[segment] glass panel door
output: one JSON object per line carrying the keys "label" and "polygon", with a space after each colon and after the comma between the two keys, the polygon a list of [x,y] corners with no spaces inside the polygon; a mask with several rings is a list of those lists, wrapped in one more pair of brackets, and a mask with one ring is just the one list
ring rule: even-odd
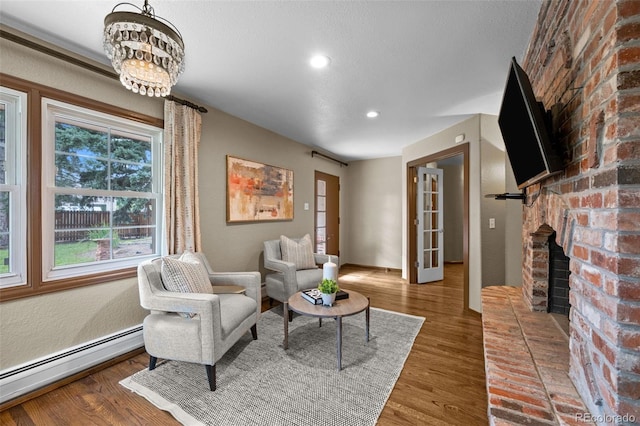
{"label": "glass panel door", "polygon": [[443,186],[443,173],[441,169],[432,169],[424,167],[418,167],[417,193],[418,201],[417,223],[418,259],[418,282],[422,283],[443,280],[443,221],[442,208],[443,194],[442,190]]}
{"label": "glass panel door", "polygon": [[326,254],[326,181],[318,179],[316,183],[316,253],[322,254]]}

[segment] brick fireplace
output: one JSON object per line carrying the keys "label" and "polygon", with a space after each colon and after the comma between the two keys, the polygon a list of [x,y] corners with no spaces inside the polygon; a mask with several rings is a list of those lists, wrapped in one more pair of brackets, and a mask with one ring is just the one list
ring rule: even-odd
{"label": "brick fireplace", "polygon": [[[627,425],[640,423],[640,0],[597,1],[546,0],[542,5],[522,66],[529,76],[536,96],[551,111],[553,132],[564,161],[563,172],[527,188],[523,217],[523,284],[521,290],[510,287],[488,287],[483,290],[483,324],[490,420],[492,424],[582,424],[586,422]],[[548,319],[550,237],[569,258],[569,336],[561,334]]]}
{"label": "brick fireplace", "polygon": [[547,311],[549,280],[549,236],[555,232],[555,241],[570,259],[570,298],[569,377],[592,415],[605,420],[605,424],[631,424],[630,417],[640,421],[640,1],[586,1],[555,0],[543,2],[523,65],[530,78],[536,95],[549,110],[553,105],[554,131],[565,161],[564,172],[528,188],[526,204],[523,210],[523,280],[522,293],[525,304],[532,311]]}

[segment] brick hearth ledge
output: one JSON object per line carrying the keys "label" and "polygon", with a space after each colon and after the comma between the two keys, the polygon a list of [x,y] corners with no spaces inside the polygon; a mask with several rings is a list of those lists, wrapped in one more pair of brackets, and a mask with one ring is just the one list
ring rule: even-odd
{"label": "brick hearth ledge", "polygon": [[482,289],[482,312],[484,352],[488,400],[488,417],[491,425],[529,424],[534,425],[583,425],[594,424],[589,413],[569,377],[569,344],[567,336],[562,332],[549,314],[531,311],[524,305],[521,287],[493,286]]}

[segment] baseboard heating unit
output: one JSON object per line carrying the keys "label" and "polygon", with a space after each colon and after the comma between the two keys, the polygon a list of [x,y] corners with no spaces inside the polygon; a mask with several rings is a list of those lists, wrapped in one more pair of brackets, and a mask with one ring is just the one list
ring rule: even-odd
{"label": "baseboard heating unit", "polygon": [[119,356],[137,349],[143,346],[142,325],[123,330],[118,332],[47,356],[27,363],[9,368],[0,372],[0,404],[53,383]]}

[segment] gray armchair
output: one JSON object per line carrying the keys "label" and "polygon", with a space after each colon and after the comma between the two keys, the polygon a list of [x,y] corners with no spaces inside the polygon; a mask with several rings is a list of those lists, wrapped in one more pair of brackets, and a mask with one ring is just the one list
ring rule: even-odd
{"label": "gray armchair", "polygon": [[[261,310],[261,281],[259,272],[213,272],[205,256],[200,253],[196,253],[207,268],[211,285],[237,285],[245,288],[245,294],[220,294],[184,293],[167,291],[163,284],[161,273],[162,258],[158,258],[141,263],[138,268],[138,278],[141,306],[151,312],[143,321],[143,336],[146,350],[150,356],[149,369],[154,370],[158,358],[205,364],[210,389],[214,391],[216,387],[215,363],[250,329],[254,339],[258,339],[256,326]],[[188,312],[192,317],[183,314]]]}
{"label": "gray armchair", "polygon": [[[314,253],[315,262],[321,267],[318,268],[297,270],[295,264],[291,262],[287,262],[282,259],[282,254],[280,240],[269,240],[264,242],[264,268],[274,272],[266,274],[266,285],[267,295],[271,298],[283,302],[287,300],[292,295],[299,291],[317,287],[323,276],[322,264],[329,261],[329,255]],[[339,266],[339,257],[331,254],[331,261]],[[292,239],[298,241],[301,239]]]}

